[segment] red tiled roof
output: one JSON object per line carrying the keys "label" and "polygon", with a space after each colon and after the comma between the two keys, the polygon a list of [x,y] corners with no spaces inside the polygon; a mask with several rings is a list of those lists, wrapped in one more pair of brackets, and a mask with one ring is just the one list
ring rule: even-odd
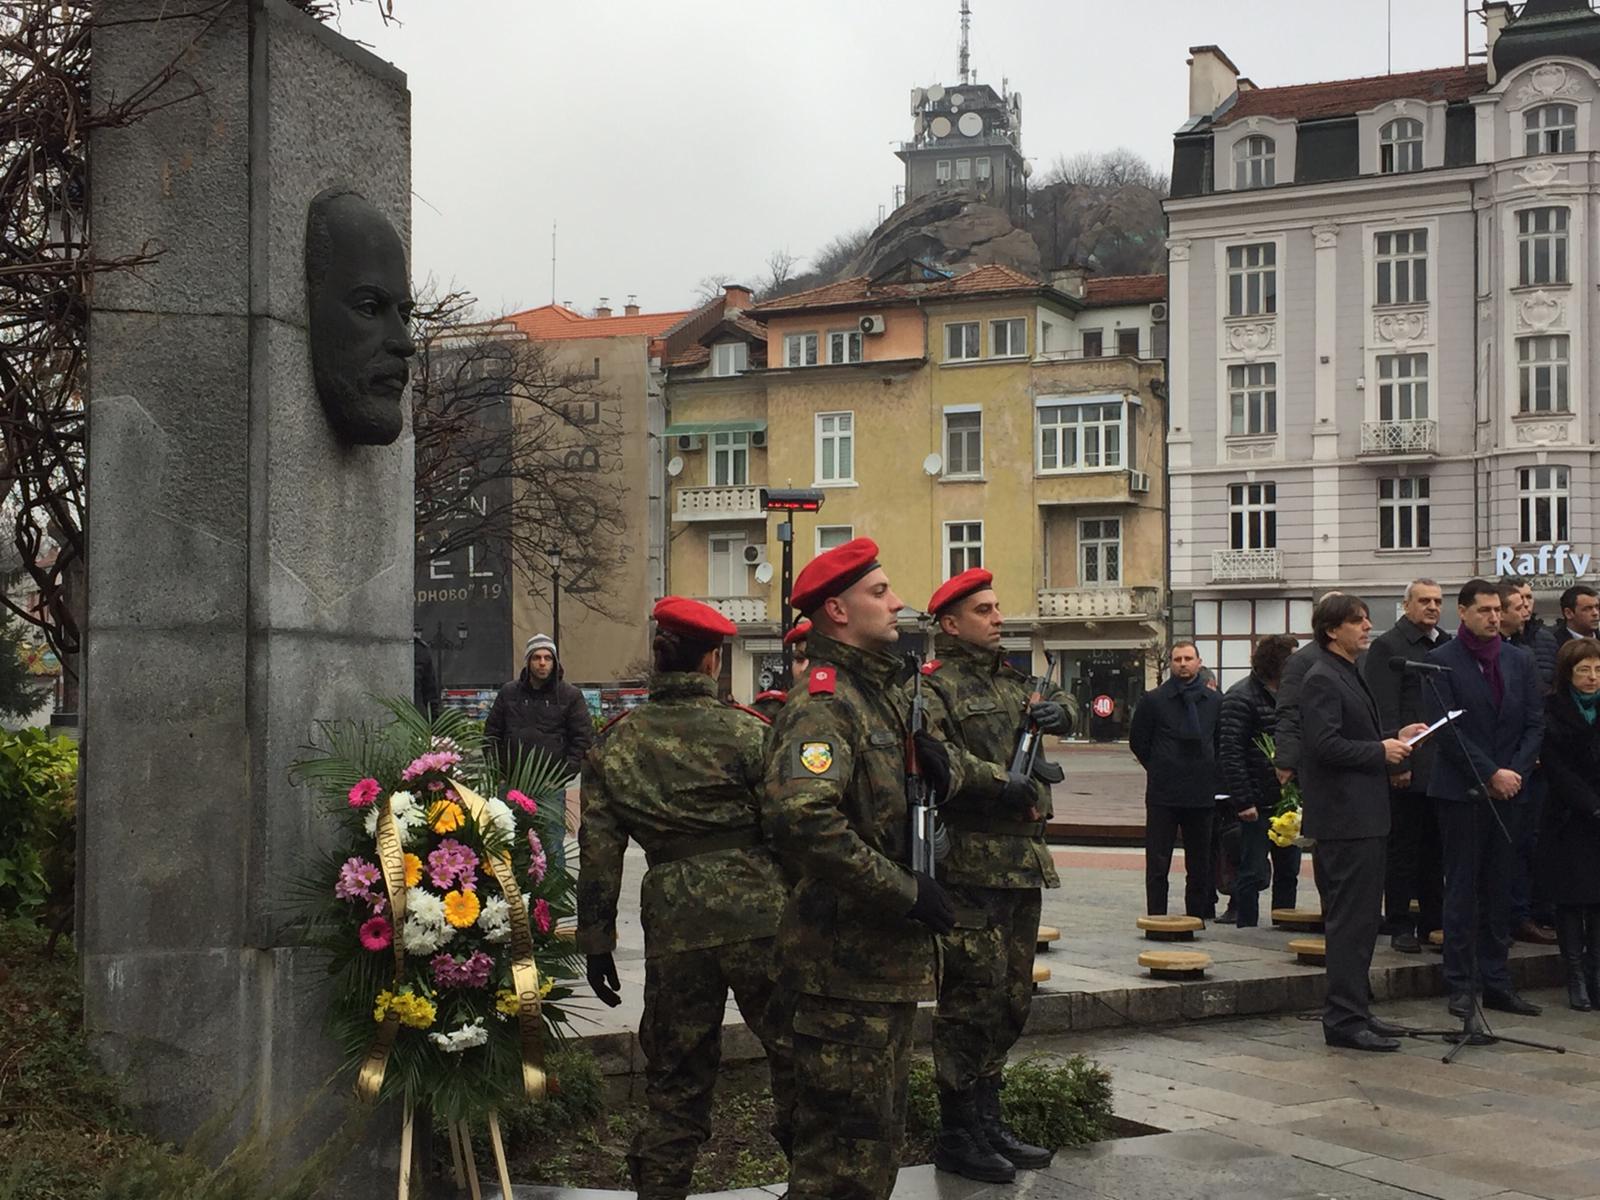
{"label": "red tiled roof", "polygon": [[1165,301],[1167,291],[1167,276],[1163,274],[1110,276],[1085,279],[1084,303],[1091,307],[1102,307],[1126,304],[1143,304]]}
{"label": "red tiled roof", "polygon": [[[726,317],[701,336],[712,341],[717,340],[716,335],[725,331],[725,326],[731,325],[749,335],[764,346],[767,338],[766,327],[758,321],[748,318],[742,310]],[[697,341],[687,345],[681,350],[666,357],[666,363],[673,367],[691,367],[703,365],[710,361],[710,343]]]}
{"label": "red tiled roof", "polygon": [[990,264],[949,279],[910,283],[885,283],[874,286],[869,276],[860,276],[785,296],[747,310],[753,316],[759,318],[784,312],[829,307],[838,307],[898,300],[911,301],[925,299],[952,298],[998,292],[1037,291],[1048,285],[1012,268]]}
{"label": "red tiled roof", "polygon": [[688,310],[657,313],[643,313],[633,316],[587,317],[558,304],[550,304],[521,312],[507,315],[503,320],[509,322],[528,337],[538,341],[630,336],[658,337],[687,314]]}
{"label": "red tiled roof", "polygon": [[1351,115],[1390,100],[1461,101],[1487,88],[1485,67],[1480,64],[1333,81],[1241,91],[1232,107],[1215,123],[1220,127],[1254,115],[1291,120],[1315,119]]}

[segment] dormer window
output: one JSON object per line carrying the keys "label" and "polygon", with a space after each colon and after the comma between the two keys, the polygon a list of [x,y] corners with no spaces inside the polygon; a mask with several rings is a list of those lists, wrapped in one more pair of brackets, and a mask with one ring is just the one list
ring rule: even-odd
{"label": "dormer window", "polygon": [[1573,153],[1576,147],[1576,106],[1568,104],[1545,104],[1525,113],[1525,155]]}
{"label": "dormer window", "polygon": [[1236,143],[1233,152],[1235,167],[1235,189],[1240,190],[1274,186],[1275,182],[1275,143],[1273,139],[1262,135],[1251,135]]}
{"label": "dormer window", "polygon": [[1386,174],[1411,172],[1421,170],[1423,166],[1423,129],[1421,121],[1411,118],[1399,118],[1385,124],[1380,131],[1380,153],[1379,160],[1380,172]]}
{"label": "dormer window", "polygon": [[712,347],[712,376],[730,376],[738,374],[747,369],[748,361],[748,346],[742,342],[729,342],[718,344]]}

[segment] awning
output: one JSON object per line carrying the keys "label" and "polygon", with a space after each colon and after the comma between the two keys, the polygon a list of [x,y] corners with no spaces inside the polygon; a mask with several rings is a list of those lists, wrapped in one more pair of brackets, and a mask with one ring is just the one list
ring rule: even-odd
{"label": "awning", "polygon": [[694,422],[677,423],[668,426],[664,432],[669,437],[729,432],[764,432],[768,423],[764,420],[726,420],[724,421]]}

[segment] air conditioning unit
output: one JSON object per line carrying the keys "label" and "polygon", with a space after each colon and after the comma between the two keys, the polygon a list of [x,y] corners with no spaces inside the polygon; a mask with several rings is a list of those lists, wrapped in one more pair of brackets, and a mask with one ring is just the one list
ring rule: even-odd
{"label": "air conditioning unit", "polygon": [[764,564],[767,560],[766,546],[762,544],[747,544],[743,550],[743,558],[746,565],[754,567]]}
{"label": "air conditioning unit", "polygon": [[676,440],[677,448],[680,452],[698,451],[701,447],[701,438],[697,435],[679,435]]}
{"label": "air conditioning unit", "polygon": [[1136,493],[1148,493],[1150,489],[1150,479],[1148,473],[1137,471],[1130,471],[1130,491]]}
{"label": "air conditioning unit", "polygon": [[1150,306],[1150,317],[1153,323],[1165,323],[1168,319],[1168,305],[1165,303],[1155,303]]}
{"label": "air conditioning unit", "polygon": [[757,430],[751,432],[749,436],[749,444],[755,448],[762,448],[766,446],[767,442],[767,435],[765,430]]}
{"label": "air conditioning unit", "polygon": [[876,335],[881,334],[885,331],[886,325],[885,318],[881,315],[865,315],[858,320],[858,328],[863,335]]}

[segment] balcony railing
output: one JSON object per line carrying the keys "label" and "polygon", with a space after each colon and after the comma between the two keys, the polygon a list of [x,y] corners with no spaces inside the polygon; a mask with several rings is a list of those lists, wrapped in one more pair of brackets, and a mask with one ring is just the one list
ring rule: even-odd
{"label": "balcony railing", "polygon": [[754,485],[714,487],[681,487],[674,490],[674,521],[690,521],[765,519],[765,513],[761,505],[760,487]]}
{"label": "balcony railing", "polygon": [[739,625],[764,623],[767,619],[767,601],[765,597],[702,597],[700,601],[714,608],[729,620]]}
{"label": "balcony railing", "polygon": [[1212,577],[1214,582],[1238,582],[1258,580],[1279,580],[1282,576],[1282,558],[1280,549],[1231,549],[1214,551],[1212,558]]}
{"label": "balcony railing", "polygon": [[1086,621],[1104,619],[1145,619],[1155,615],[1157,590],[1153,588],[1091,588],[1043,589],[1037,595],[1039,617],[1044,620]]}
{"label": "balcony railing", "polygon": [[1360,454],[1367,455],[1418,454],[1436,453],[1438,448],[1438,426],[1436,421],[1430,419],[1383,421],[1362,422]]}

